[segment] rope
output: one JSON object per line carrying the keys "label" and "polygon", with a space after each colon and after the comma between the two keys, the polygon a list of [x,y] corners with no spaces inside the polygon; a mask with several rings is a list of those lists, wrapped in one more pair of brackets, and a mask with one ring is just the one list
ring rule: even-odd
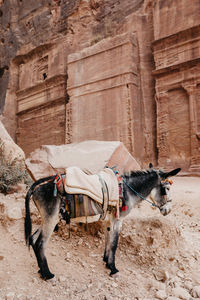
{"label": "rope", "polygon": [[[159,209],[159,206],[147,199],[141,195],[135,190],[124,180],[123,176],[121,176],[122,180],[134,193],[142,199],[146,201],[152,205],[154,207],[158,207]],[[118,169],[117,171],[117,166],[112,166],[114,167],[110,167],[110,169],[112,169],[116,176],[119,174]],[[109,168],[108,166],[105,167],[108,167]]]}
{"label": "rope", "polygon": [[152,206],[157,207],[159,207],[157,205],[144,197],[135,190],[125,181],[123,177],[122,178],[123,182],[138,196],[142,199],[150,203]]}

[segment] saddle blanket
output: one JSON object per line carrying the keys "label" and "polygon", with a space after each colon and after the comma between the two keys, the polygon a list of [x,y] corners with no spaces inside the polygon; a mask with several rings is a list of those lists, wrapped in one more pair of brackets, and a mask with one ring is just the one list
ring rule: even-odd
{"label": "saddle blanket", "polygon": [[81,218],[86,217],[100,216],[102,213],[102,208],[100,204],[92,199],[86,195],[80,194],[70,194],[69,196],[68,194],[67,200],[65,204],[65,208],[69,213],[70,211],[70,218],[73,219]]}
{"label": "saddle blanket", "polygon": [[86,195],[90,197],[103,205],[103,199],[102,186],[101,182],[103,179],[107,186],[109,198],[109,205],[116,206],[119,200],[119,191],[117,178],[114,173],[112,169],[108,168],[104,168],[102,171],[97,174],[93,175],[89,175],[77,167],[70,167],[66,169],[65,184],[65,189],[66,193],[73,194],[81,194]]}

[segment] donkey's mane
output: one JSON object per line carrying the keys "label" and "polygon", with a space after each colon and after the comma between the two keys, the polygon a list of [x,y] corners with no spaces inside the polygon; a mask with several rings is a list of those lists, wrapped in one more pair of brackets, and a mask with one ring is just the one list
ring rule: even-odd
{"label": "donkey's mane", "polygon": [[124,176],[126,182],[132,186],[138,193],[143,193],[146,195],[148,195],[151,190],[154,185],[155,187],[157,180],[158,182],[158,176],[159,176],[156,170],[152,169],[152,170],[131,171],[126,173]]}
{"label": "donkey's mane", "polygon": [[124,173],[124,176],[127,177],[132,177],[130,178],[135,177],[139,177],[147,175],[154,175],[156,174],[157,176],[157,171],[153,169],[151,170],[143,170],[131,171]]}

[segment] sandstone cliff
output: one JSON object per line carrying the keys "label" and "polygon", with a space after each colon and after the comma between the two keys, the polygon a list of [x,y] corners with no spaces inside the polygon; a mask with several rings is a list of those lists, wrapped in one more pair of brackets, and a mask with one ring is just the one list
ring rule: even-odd
{"label": "sandstone cliff", "polygon": [[35,1],[14,0],[6,1],[0,0],[0,31],[1,35],[0,56],[0,110],[4,124],[12,136],[27,154],[43,144],[59,144],[82,141],[87,139],[106,140],[120,140],[141,164],[145,165],[150,161],[165,167],[180,166],[187,171],[195,172],[200,170],[199,138],[199,88],[200,84],[199,73],[199,49],[200,37],[199,13],[200,5],[199,1],[184,0],[180,2],[173,0],[168,1],[158,0],[75,0],[67,1],[51,0]]}

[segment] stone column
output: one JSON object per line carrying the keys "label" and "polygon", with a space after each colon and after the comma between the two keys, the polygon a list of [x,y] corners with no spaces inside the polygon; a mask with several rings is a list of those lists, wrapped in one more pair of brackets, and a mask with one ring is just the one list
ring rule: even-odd
{"label": "stone column", "polygon": [[185,83],[181,85],[185,90],[187,93],[189,97],[190,120],[190,124],[191,148],[191,154],[190,171],[200,171],[200,144],[198,136],[197,127],[197,119],[196,102],[197,84],[195,83]]}
{"label": "stone column", "polygon": [[164,93],[159,93],[157,97],[156,96],[157,108],[157,137],[158,157],[158,162],[159,166],[163,166],[170,165],[169,156],[169,135],[168,126],[169,120],[168,115],[168,96],[167,92],[162,92]]}

